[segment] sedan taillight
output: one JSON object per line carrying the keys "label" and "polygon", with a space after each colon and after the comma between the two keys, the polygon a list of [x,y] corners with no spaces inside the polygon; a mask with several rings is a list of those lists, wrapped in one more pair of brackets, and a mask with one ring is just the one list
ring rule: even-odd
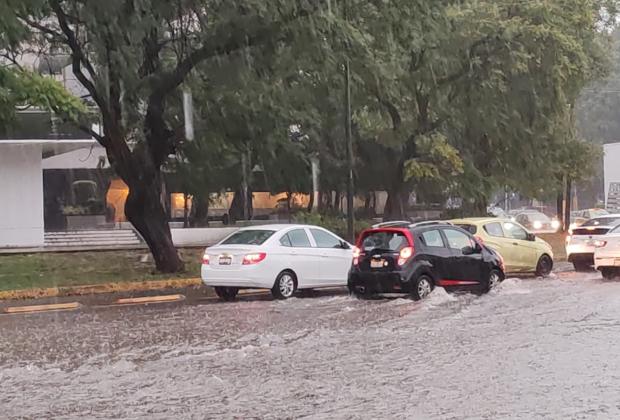
{"label": "sedan taillight", "polygon": [[202,258],[202,264],[204,265],[208,265],[210,264],[210,260],[209,255],[205,253]]}
{"label": "sedan taillight", "polygon": [[259,263],[265,259],[266,257],[266,253],[262,252],[258,253],[254,253],[245,255],[242,262],[243,265],[251,265]]}
{"label": "sedan taillight", "polygon": [[353,259],[353,265],[357,266],[358,264],[359,266],[359,258],[361,254],[361,250],[357,246],[353,248],[353,255],[352,253]]}

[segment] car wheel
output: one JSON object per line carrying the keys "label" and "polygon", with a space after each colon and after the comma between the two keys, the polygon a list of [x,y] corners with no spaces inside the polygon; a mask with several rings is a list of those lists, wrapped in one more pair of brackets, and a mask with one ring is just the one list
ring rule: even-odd
{"label": "car wheel", "polygon": [[544,254],[539,258],[536,268],[535,275],[541,277],[548,277],[551,272],[553,268],[553,261],[549,255]]}
{"label": "car wheel", "polygon": [[239,290],[238,288],[230,287],[215,287],[215,291],[217,296],[221,299],[225,301],[231,301],[235,300]]}
{"label": "car wheel", "polygon": [[496,269],[492,269],[489,274],[488,284],[486,289],[485,292],[489,292],[491,290],[495,288],[500,284],[503,279],[503,277],[500,271]]}
{"label": "car wheel", "polygon": [[601,271],[603,278],[607,280],[612,280],[618,277],[618,272],[616,269],[612,268],[602,268]]}
{"label": "car wheel", "polygon": [[434,283],[432,279],[427,275],[423,274],[414,281],[412,289],[411,294],[414,300],[418,301],[424,299],[429,296],[434,288]]}
{"label": "car wheel", "polygon": [[585,271],[589,271],[591,270],[591,266],[589,263],[582,261],[577,261],[573,262],[574,269],[577,271],[581,271],[581,272]]}
{"label": "car wheel", "polygon": [[276,280],[272,289],[272,294],[274,298],[279,299],[287,299],[292,297],[297,288],[297,281],[295,276],[293,272],[287,270],[282,272],[277,276]]}

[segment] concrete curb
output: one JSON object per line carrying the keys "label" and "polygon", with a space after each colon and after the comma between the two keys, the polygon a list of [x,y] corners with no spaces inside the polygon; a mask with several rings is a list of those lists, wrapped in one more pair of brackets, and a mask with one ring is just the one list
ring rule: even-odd
{"label": "concrete curb", "polygon": [[97,294],[128,292],[138,292],[169,289],[178,289],[201,286],[202,282],[200,278],[190,278],[188,279],[176,279],[145,281],[111,283],[91,285],[48,288],[39,288],[16,290],[0,291],[0,300],[18,300],[74,296],[79,296]]}

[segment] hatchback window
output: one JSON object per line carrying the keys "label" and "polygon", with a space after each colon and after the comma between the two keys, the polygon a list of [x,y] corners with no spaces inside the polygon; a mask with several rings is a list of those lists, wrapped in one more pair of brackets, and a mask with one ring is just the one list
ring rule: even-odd
{"label": "hatchback window", "polygon": [[269,230],[242,230],[235,233],[223,241],[221,245],[261,245],[275,233],[275,231]]}
{"label": "hatchback window", "polygon": [[505,233],[505,236],[513,239],[522,240],[527,240],[528,235],[526,231],[522,228],[514,223],[507,222],[503,224],[503,229]]}
{"label": "hatchback window", "polygon": [[390,252],[398,252],[402,249],[409,246],[409,242],[402,232],[388,231],[373,231],[367,233],[362,242],[362,247],[364,251],[376,251],[380,250]]}
{"label": "hatchback window", "polygon": [[305,230],[301,229],[296,229],[289,232],[288,235],[292,247],[311,247],[311,244]]}
{"label": "hatchback window", "polygon": [[426,246],[431,247],[445,247],[444,243],[439,230],[430,230],[422,233],[422,239]]}
{"label": "hatchback window", "polygon": [[504,237],[504,233],[502,227],[500,223],[490,223],[484,226],[484,230],[491,236],[496,237]]}
{"label": "hatchback window", "polygon": [[466,234],[462,232],[452,229],[445,229],[444,233],[448,242],[449,247],[453,249],[458,249],[460,250],[468,246],[474,246],[474,244],[470,237]]}
{"label": "hatchback window", "polygon": [[336,248],[341,246],[341,240],[333,235],[329,233],[322,230],[316,229],[310,229],[310,230],[318,248]]}

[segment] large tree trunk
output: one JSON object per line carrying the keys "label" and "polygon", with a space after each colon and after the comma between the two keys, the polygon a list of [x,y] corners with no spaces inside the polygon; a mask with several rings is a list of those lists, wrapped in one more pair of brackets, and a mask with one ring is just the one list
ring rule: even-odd
{"label": "large tree trunk", "polygon": [[140,234],[147,244],[153,256],[158,271],[166,273],[174,273],[183,269],[183,264],[172,241],[167,215],[161,202],[161,179],[159,175],[151,177],[125,179],[129,187],[129,193],[125,206],[125,213],[128,219]]}
{"label": "large tree trunk", "polygon": [[403,220],[406,218],[405,205],[406,185],[404,179],[404,163],[402,160],[396,163],[398,165],[391,181],[387,189],[388,194],[384,212],[384,220],[388,221],[393,220]]}

